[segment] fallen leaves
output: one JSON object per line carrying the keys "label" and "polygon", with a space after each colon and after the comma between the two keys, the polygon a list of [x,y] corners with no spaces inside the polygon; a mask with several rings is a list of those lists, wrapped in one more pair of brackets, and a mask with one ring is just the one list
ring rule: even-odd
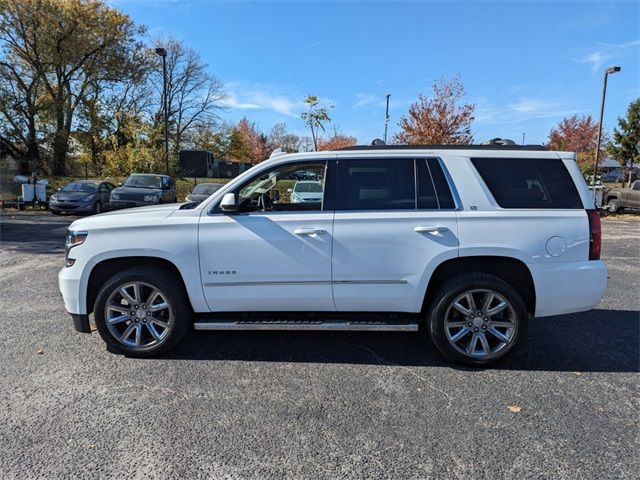
{"label": "fallen leaves", "polygon": [[42,355],[43,353],[44,355],[44,350],[42,348],[38,348],[38,351],[37,349],[36,354]]}
{"label": "fallen leaves", "polygon": [[522,407],[515,405],[510,405],[506,407],[512,413],[520,413],[522,409]]}

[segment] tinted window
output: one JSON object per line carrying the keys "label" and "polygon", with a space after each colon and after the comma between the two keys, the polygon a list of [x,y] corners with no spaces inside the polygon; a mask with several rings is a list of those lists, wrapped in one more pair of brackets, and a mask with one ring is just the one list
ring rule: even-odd
{"label": "tinted window", "polygon": [[149,188],[160,189],[162,184],[162,177],[158,176],[150,175],[132,175],[125,180],[124,186],[133,187]]}
{"label": "tinted window", "polygon": [[438,197],[439,205],[439,209],[455,209],[455,204],[448,183],[438,160],[434,158],[429,158],[427,161]]}
{"label": "tinted window", "polygon": [[640,190],[640,182],[635,182],[633,188],[633,190],[637,190],[636,191]]}
{"label": "tinted window", "polygon": [[97,185],[93,183],[83,182],[72,182],[64,187],[61,191],[64,192],[76,192],[93,193],[97,191]]}
{"label": "tinted window", "polygon": [[416,182],[418,190],[418,195],[417,199],[418,209],[439,209],[439,203],[436,194],[433,180],[425,159],[416,159],[417,173],[417,180]]}
{"label": "tinted window", "polygon": [[563,163],[560,159],[547,159],[473,158],[472,162],[482,177],[500,207],[507,208],[545,208],[568,209],[584,208],[572,178]]}
{"label": "tinted window", "polygon": [[355,160],[340,160],[337,164],[336,193],[335,206],[336,210],[386,210],[415,209],[415,186],[414,159],[387,159]]}
{"label": "tinted window", "polygon": [[204,184],[199,184],[193,187],[192,193],[198,195],[210,195],[222,187],[222,184],[218,184],[202,183]]}

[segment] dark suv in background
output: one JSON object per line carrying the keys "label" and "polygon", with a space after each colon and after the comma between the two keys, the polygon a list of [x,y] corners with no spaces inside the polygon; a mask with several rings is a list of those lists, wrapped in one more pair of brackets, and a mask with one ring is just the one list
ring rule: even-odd
{"label": "dark suv in background", "polygon": [[174,181],[170,176],[155,174],[131,174],[121,186],[112,190],[111,194],[110,203],[111,209],[127,208],[134,207],[152,205],[156,205],[164,203],[174,203],[178,200]]}

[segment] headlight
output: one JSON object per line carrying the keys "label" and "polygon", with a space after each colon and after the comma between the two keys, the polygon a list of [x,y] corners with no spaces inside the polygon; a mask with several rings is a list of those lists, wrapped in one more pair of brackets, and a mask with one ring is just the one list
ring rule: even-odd
{"label": "headlight", "polygon": [[85,231],[74,231],[68,230],[67,235],[65,246],[65,267],[71,267],[75,263],[75,259],[69,259],[69,253],[72,248],[83,244],[86,239],[89,233]]}
{"label": "headlight", "polygon": [[57,202],[58,198],[57,199],[57,195],[53,194],[55,195],[53,195],[50,197],[50,201],[55,202]]}
{"label": "headlight", "polygon": [[80,202],[88,202],[94,199],[95,198],[95,194],[90,194],[85,196],[81,198],[80,197]]}
{"label": "headlight", "polygon": [[120,194],[116,192],[112,192],[111,195],[111,199],[118,200],[120,199]]}
{"label": "headlight", "polygon": [[158,197],[157,195],[153,194],[149,195],[144,196],[144,201],[148,202],[151,201],[155,201]]}

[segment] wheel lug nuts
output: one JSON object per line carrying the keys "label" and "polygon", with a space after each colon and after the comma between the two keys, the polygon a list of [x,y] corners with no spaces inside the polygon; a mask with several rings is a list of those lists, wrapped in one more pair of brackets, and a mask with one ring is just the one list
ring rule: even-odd
{"label": "wheel lug nuts", "polygon": [[145,305],[143,305],[142,308],[145,309],[148,307]]}
{"label": "wheel lug nuts", "polygon": [[470,318],[474,318],[474,315],[472,314],[471,313]]}
{"label": "wheel lug nuts", "polygon": [[474,328],[474,332],[478,332],[480,330],[477,328],[478,327]]}
{"label": "wheel lug nuts", "polygon": [[151,314],[151,312],[147,312],[147,314],[145,315],[150,316]]}
{"label": "wheel lug nuts", "polygon": [[482,325],[482,328],[486,330],[487,328],[487,326],[486,325]]}
{"label": "wheel lug nuts", "polygon": [[134,308],[137,308],[135,309],[139,308],[139,305],[135,305]]}
{"label": "wheel lug nuts", "polygon": [[469,322],[468,325],[470,327],[474,324],[471,322]]}

